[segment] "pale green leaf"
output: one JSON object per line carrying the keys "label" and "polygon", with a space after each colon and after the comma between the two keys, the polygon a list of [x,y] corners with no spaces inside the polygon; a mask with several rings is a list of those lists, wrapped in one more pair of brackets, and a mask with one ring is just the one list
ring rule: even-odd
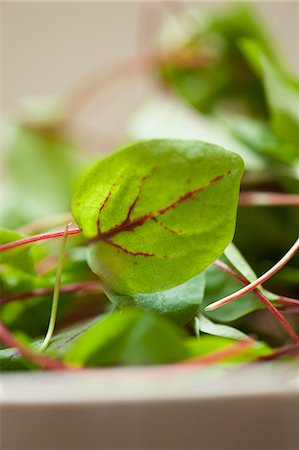
{"label": "pale green leaf", "polygon": [[243,170],[243,161],[239,156],[214,145],[198,141],[154,140],[133,144],[113,154],[99,162],[83,177],[73,200],[72,210],[74,217],[86,237],[93,239],[88,258],[89,265],[111,289],[123,294],[149,293],[168,289],[184,282],[201,272],[219,256],[232,239],[234,233],[240,180]]}

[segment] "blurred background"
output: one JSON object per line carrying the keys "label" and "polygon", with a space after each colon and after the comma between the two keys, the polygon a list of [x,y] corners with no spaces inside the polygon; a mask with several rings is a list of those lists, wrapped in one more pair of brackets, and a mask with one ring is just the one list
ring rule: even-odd
{"label": "blurred background", "polygon": [[[59,96],[64,95],[79,87],[87,75],[100,72],[101,67],[145,53],[154,46],[162,25],[170,24],[180,32],[181,25],[176,17],[187,9],[194,10],[202,17],[214,10],[228,10],[230,3],[223,1],[177,2],[159,1],[53,2],[20,2],[2,2],[2,39],[1,50],[3,67],[2,72],[2,110],[5,115],[14,116],[18,115],[24,98],[38,96]],[[93,94],[96,98],[75,116],[82,126],[81,133],[93,149],[103,151],[114,148],[122,133],[126,117],[144,97],[145,91],[149,91],[149,81],[132,73],[129,81],[127,76],[121,81],[111,83],[98,97],[96,88]],[[299,72],[299,6],[297,1],[257,1],[250,3],[260,16],[262,27],[271,31],[290,69]]]}

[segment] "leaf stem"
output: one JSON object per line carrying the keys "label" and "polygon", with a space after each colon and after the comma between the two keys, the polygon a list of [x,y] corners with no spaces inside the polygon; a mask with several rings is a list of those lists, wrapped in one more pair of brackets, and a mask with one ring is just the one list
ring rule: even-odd
{"label": "leaf stem", "polygon": [[49,323],[48,329],[44,340],[40,347],[40,351],[44,351],[48,346],[53,334],[56,322],[58,305],[60,291],[61,279],[62,272],[65,253],[66,244],[68,235],[69,223],[65,228],[61,245],[58,262],[55,282],[52,305]]}
{"label": "leaf stem", "polygon": [[213,364],[240,354],[244,352],[253,345],[255,341],[250,338],[237,342],[230,345],[225,348],[214,351],[207,354],[199,357],[195,357],[181,362],[178,364],[191,365],[204,365]]}
{"label": "leaf stem", "polygon": [[60,226],[72,220],[72,217],[70,212],[67,212],[59,214],[50,217],[36,220],[32,222],[28,223],[24,225],[19,228],[20,233],[27,234],[31,234],[40,231],[52,228],[58,226]]}
{"label": "leaf stem", "polygon": [[[54,289],[51,287],[47,288],[40,288],[30,291],[15,294],[15,295],[3,298],[0,299],[0,305],[8,303],[19,300],[24,300],[28,298],[37,297],[47,296],[48,295],[53,294]],[[60,288],[60,293],[69,293],[85,291],[92,290],[100,290],[101,286],[100,281],[88,281],[84,282],[81,282],[69,284],[61,285]]]}
{"label": "leaf stem", "polygon": [[209,305],[204,309],[207,311],[211,311],[216,309],[228,303],[253,290],[273,276],[277,272],[296,254],[299,249],[299,237],[288,251],[276,264],[261,276],[251,283],[248,284],[243,288],[224,298]]}
{"label": "leaf stem", "polygon": [[7,328],[1,321],[0,323],[0,339],[7,347],[14,348],[26,359],[30,361],[37,366],[43,369],[54,370],[66,370],[73,369],[73,367],[67,365],[58,359],[53,358],[46,355],[40,354],[32,350],[19,341],[15,337]]}
{"label": "leaf stem", "polygon": [[241,192],[239,196],[239,205],[244,206],[299,206],[299,194],[287,194],[272,192]]}
{"label": "leaf stem", "polygon": [[299,356],[299,343],[295,343],[284,347],[280,349],[279,349],[272,353],[268,355],[265,355],[260,357],[255,361],[260,362],[264,362],[274,360],[281,357],[285,356],[289,354],[298,354]]}
{"label": "leaf stem", "polygon": [[[293,341],[295,343],[299,343],[299,337],[288,322],[284,317],[271,302],[271,301],[267,299],[265,295],[259,290],[255,288],[252,292],[262,301],[265,306],[273,315],[278,321]],[[249,287],[249,281],[241,275],[226,264],[220,260],[214,261],[214,266],[226,273],[233,278]],[[204,310],[209,310],[207,306]]]}
{"label": "leaf stem", "polygon": [[[55,238],[60,237],[64,235],[64,230],[58,230],[60,231],[50,232],[44,233],[20,239],[0,246],[0,252],[1,252],[20,246],[24,245],[43,240]],[[77,234],[81,232],[81,228],[75,227],[77,228],[69,229],[67,234],[70,235]]]}

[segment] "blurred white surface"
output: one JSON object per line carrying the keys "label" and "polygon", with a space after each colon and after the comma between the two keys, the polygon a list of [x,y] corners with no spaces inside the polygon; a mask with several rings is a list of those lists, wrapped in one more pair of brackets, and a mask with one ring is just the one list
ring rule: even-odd
{"label": "blurred white surface", "polygon": [[[135,55],[146,49],[150,41],[145,35],[152,36],[162,20],[170,17],[171,11],[179,8],[179,2],[173,7],[170,2],[142,1],[42,2],[3,1],[0,6],[2,14],[1,49],[3,67],[1,92],[4,112],[11,113],[17,110],[19,101],[23,96],[46,95],[62,95],[85,75],[105,64]],[[291,68],[299,72],[299,1],[282,1],[259,1],[253,2],[268,26],[277,37],[277,41]],[[212,8],[226,7],[227,1],[195,1],[188,3],[204,12]],[[171,6],[165,7],[164,3],[169,3]]]}

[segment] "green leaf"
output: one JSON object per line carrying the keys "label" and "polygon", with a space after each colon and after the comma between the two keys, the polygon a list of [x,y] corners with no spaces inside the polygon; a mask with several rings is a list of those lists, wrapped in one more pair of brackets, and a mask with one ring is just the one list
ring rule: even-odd
{"label": "green leaf", "polygon": [[256,70],[261,72],[263,82],[271,115],[273,128],[279,136],[287,141],[294,143],[297,147],[297,156],[299,157],[298,139],[299,129],[299,81],[287,73],[267,56],[256,42],[246,40],[242,45],[243,50],[249,61]]}
{"label": "green leaf", "polygon": [[65,357],[66,362],[80,365],[97,366],[116,364],[156,364],[173,362],[193,356],[191,352],[183,340],[184,334],[171,323],[161,318],[148,313],[144,314],[142,311],[135,309],[128,309],[120,312],[116,312],[105,316],[78,338],[74,344],[66,354]]}
{"label": "green leaf", "polygon": [[149,294],[136,294],[132,296],[124,296],[106,288],[106,295],[114,304],[121,308],[132,306],[134,305],[143,310],[159,314],[173,320],[180,325],[185,325],[193,319],[197,313],[204,294],[205,282],[204,273],[197,276],[180,285],[168,290]]}
{"label": "green leaf", "polygon": [[[214,352],[223,349],[235,343],[237,339],[233,339],[226,337],[215,336],[209,335],[211,336],[202,336],[198,339],[192,338],[187,340],[187,343],[191,352],[193,353],[193,357],[199,357],[207,355],[212,352]],[[259,357],[271,354],[273,351],[268,345],[263,342],[254,342],[251,347],[246,350],[238,355],[232,356],[223,360],[224,364],[232,363],[233,364],[240,363],[244,363],[248,362],[253,361]],[[231,328],[230,326],[225,328]]]}
{"label": "green leaf", "polygon": [[225,7],[225,11],[217,11],[208,17],[206,23],[201,20],[197,28],[191,35],[183,48],[184,50],[195,53],[195,62],[198,55],[203,55],[203,61],[197,68],[195,63],[192,67],[180,67],[180,59],[176,65],[171,60],[162,67],[161,74],[164,79],[170,85],[190,104],[199,110],[209,114],[213,114],[222,111],[229,114],[233,112],[243,112],[267,118],[268,113],[261,81],[247,61],[239,47],[239,40],[244,38],[256,40],[268,54],[272,54],[268,38],[265,32],[265,25],[261,24],[251,8],[243,4],[239,4],[229,8]]}
{"label": "green leaf", "polygon": [[[8,264],[13,266],[19,269],[30,273],[34,273],[34,267],[31,253],[31,249],[25,246],[25,247],[20,246],[6,251],[1,256],[1,264]],[[0,228],[0,243],[1,245],[20,239],[24,238],[24,235],[15,231],[3,228]]]}
{"label": "green leaf", "polygon": [[83,177],[73,200],[72,210],[74,217],[86,237],[95,239],[90,248],[88,258],[89,265],[112,290],[128,295],[166,290],[184,282],[201,272],[219,256],[232,239],[234,233],[240,180],[243,170],[243,163],[240,157],[217,146],[198,141],[155,140],[136,143],[122,149],[99,162]]}
{"label": "green leaf", "polygon": [[195,318],[195,331],[197,335],[201,332],[202,333],[210,334],[210,335],[222,337],[231,339],[236,340],[243,340],[247,338],[246,334],[235,328],[227,325],[218,324],[212,321],[203,315],[203,314],[199,314],[199,316]]}
{"label": "green leaf", "polygon": [[33,220],[51,216],[53,214],[68,211],[70,207],[70,202],[75,183],[85,164],[75,145],[62,135],[40,129],[32,129],[28,126],[5,124],[4,129],[6,146],[4,156],[4,163],[9,176],[4,182],[6,197],[5,208],[2,215],[2,223],[7,227],[14,227]]}

